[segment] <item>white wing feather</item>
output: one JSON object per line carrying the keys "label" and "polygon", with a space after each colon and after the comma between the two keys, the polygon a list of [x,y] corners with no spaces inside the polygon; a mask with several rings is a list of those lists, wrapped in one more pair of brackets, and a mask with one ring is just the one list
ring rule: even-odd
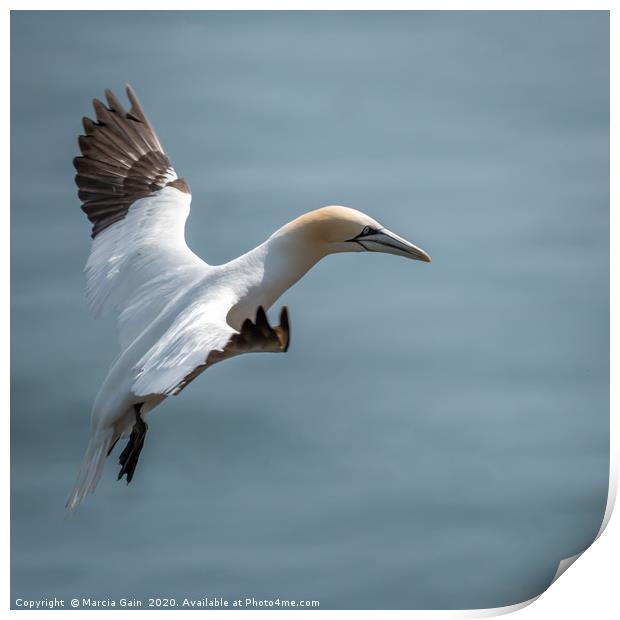
{"label": "white wing feather", "polygon": [[186,376],[199,366],[205,363],[209,352],[215,350],[223,350],[233,334],[238,333],[226,323],[226,316],[234,301],[231,296],[224,291],[211,289],[188,304],[174,320],[167,330],[138,362],[135,368],[137,377],[132,387],[132,392],[139,396],[154,394],[170,394]]}
{"label": "white wing feather", "polygon": [[182,296],[204,276],[208,267],[205,262],[191,251],[185,241],[184,226],[190,210],[191,195],[169,186],[132,204],[125,218],[99,233],[93,241],[91,252],[85,269],[87,277],[87,295],[90,307],[97,317],[113,312],[117,313],[117,328],[121,347],[125,349],[153,322],[167,305]]}

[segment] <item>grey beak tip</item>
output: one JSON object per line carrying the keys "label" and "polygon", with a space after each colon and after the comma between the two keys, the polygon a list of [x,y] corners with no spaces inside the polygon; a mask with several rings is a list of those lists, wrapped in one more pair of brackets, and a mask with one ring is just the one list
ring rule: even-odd
{"label": "grey beak tip", "polygon": [[418,248],[416,248],[416,252],[414,254],[413,258],[414,258],[419,261],[427,263],[431,263],[432,261],[431,257],[427,253],[422,250]]}

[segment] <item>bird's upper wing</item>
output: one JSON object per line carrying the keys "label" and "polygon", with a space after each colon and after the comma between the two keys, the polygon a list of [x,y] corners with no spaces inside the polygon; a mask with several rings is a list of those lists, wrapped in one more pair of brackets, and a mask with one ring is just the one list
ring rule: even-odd
{"label": "bird's upper wing", "polygon": [[131,106],[127,112],[110,91],[106,91],[107,106],[97,100],[93,103],[97,120],[83,119],[85,134],[78,139],[82,156],[75,158],[76,180],[83,209],[92,223],[92,248],[86,267],[88,301],[96,315],[116,311],[121,347],[127,347],[166,306],[203,277],[207,266],[185,243],[185,222],[190,210],[191,196],[188,184],[177,176],[133,90],[126,87]]}

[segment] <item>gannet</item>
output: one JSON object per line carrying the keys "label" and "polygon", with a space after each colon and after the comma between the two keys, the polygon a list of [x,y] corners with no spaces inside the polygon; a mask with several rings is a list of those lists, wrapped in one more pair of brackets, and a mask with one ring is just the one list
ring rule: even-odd
{"label": "gannet", "polygon": [[118,479],[132,480],[147,430],[145,417],[170,395],[175,395],[209,366],[237,355],[252,352],[286,352],[290,336],[287,307],[282,307],[278,326],[270,326],[265,312],[318,261],[330,254],[346,252],[382,252],[430,263],[429,254],[392,232],[364,213],[344,206],[326,206],[300,216],[274,232],[264,243],[223,265],[208,265],[185,244],[184,228],[190,209],[191,195],[188,183],[177,175],[132,87],[126,89],[131,106],[127,112],[111,91],[105,90],[106,104],[94,99],[95,120],[83,118],[84,135],[79,136],[80,156],[74,159],[79,200],[92,225],[92,245],[85,269],[89,305],[96,317],[110,313],[116,316],[120,353],[113,363],[95,399],[91,414],[90,439],[67,508],[74,509],[95,489],[107,457],[121,437],[130,436],[120,455]]}

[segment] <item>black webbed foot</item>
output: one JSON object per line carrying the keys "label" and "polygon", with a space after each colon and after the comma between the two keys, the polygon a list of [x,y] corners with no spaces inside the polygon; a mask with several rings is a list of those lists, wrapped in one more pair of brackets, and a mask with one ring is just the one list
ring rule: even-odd
{"label": "black webbed foot", "polygon": [[118,475],[118,481],[125,475],[128,484],[132,480],[144,442],[145,436],[148,429],[148,425],[144,421],[141,416],[140,411],[142,403],[134,405],[136,421],[131,432],[127,445],[121,453],[119,457],[119,461],[121,469]]}

